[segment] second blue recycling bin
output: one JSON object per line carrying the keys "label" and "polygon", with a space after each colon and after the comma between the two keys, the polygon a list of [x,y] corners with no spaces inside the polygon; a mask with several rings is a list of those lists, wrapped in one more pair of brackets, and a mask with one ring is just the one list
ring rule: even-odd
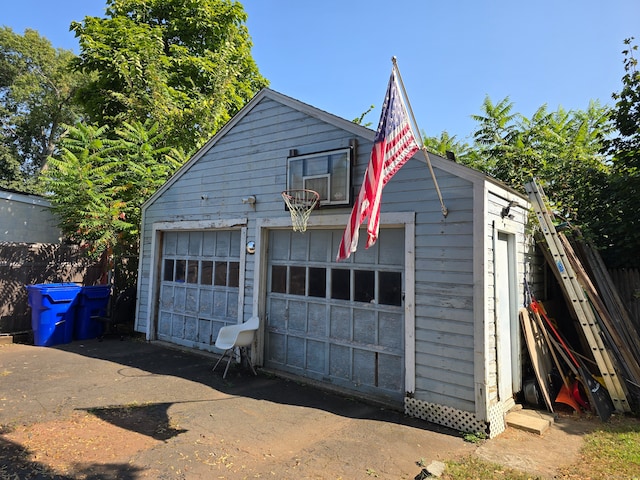
{"label": "second blue recycling bin", "polygon": [[32,311],[32,327],[34,334],[34,345],[39,346],[52,346],[72,342],[73,336],[76,303],[78,295],[82,287],[74,283],[52,283],[50,284],[39,284],[26,286],[28,294],[28,301]]}
{"label": "second blue recycling bin", "polygon": [[74,340],[83,340],[97,338],[103,333],[103,324],[91,317],[106,315],[111,291],[111,285],[82,286],[78,298],[78,302],[75,315],[75,320],[73,334]]}

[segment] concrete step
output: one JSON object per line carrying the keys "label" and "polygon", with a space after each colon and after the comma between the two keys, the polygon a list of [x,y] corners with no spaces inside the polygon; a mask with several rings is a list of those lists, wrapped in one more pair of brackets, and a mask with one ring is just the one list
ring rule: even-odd
{"label": "concrete step", "polygon": [[507,426],[534,433],[541,435],[551,426],[554,421],[553,415],[547,412],[543,412],[534,410],[521,409],[523,410],[511,411],[506,415],[506,422]]}

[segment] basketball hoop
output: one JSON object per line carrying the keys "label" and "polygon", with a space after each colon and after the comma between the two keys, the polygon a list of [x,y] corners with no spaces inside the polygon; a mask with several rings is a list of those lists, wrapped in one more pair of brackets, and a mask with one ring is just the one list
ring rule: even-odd
{"label": "basketball hoop", "polygon": [[302,232],[306,232],[307,222],[313,209],[319,204],[319,193],[313,190],[305,189],[294,189],[288,190],[282,192],[282,196],[285,203],[289,210],[291,216],[293,231]]}

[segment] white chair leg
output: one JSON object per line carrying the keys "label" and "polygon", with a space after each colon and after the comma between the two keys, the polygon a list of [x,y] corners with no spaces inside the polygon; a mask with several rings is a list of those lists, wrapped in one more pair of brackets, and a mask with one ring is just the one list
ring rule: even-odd
{"label": "white chair leg", "polygon": [[230,363],[233,357],[234,349],[231,349],[230,352],[227,364],[222,378],[225,379],[230,365]]}
{"label": "white chair leg", "polygon": [[248,354],[248,348],[246,347],[242,347],[241,350],[241,362],[243,353],[245,358],[254,376],[258,376],[257,375],[256,371]]}
{"label": "white chair leg", "polygon": [[[225,356],[228,356],[228,360],[222,378],[225,379],[229,369],[230,365],[235,353],[235,348],[224,350],[222,357],[221,355],[218,360],[214,366],[211,372],[215,371],[220,362],[224,359]],[[243,355],[246,360],[253,374],[257,377],[257,373],[248,355],[246,347],[239,347],[240,362],[242,363]]]}
{"label": "white chair leg", "polygon": [[[218,360],[214,366],[212,370],[212,372],[215,371],[218,365],[227,354],[229,351],[229,349],[228,349],[226,350],[225,350]],[[225,373],[226,375],[226,371],[225,369]],[[228,369],[228,366],[227,367]]]}

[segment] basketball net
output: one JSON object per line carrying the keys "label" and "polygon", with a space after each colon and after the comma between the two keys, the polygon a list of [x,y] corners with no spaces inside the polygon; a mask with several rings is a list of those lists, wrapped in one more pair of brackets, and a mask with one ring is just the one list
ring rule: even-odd
{"label": "basketball net", "polygon": [[300,232],[305,232],[307,227],[308,220],[312,211],[317,205],[319,201],[319,195],[316,191],[305,189],[298,189],[296,190],[289,190],[281,192],[283,199],[289,210],[291,216],[293,231]]}

